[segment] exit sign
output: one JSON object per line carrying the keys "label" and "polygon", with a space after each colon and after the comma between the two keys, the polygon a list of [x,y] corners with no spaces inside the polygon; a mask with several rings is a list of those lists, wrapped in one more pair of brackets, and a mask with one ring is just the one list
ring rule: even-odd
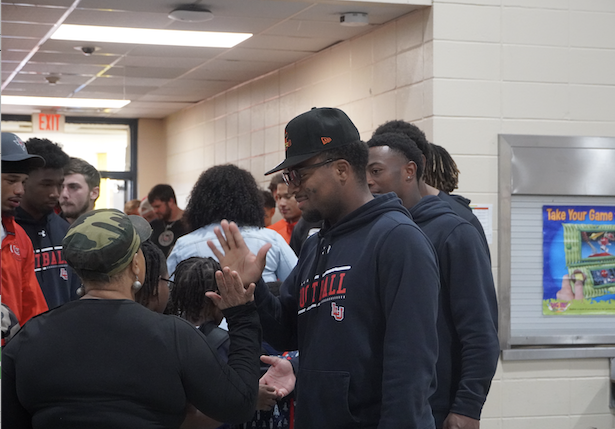
{"label": "exit sign", "polygon": [[65,116],[60,114],[47,113],[41,113],[32,115],[32,119],[33,129],[34,132],[64,132]]}

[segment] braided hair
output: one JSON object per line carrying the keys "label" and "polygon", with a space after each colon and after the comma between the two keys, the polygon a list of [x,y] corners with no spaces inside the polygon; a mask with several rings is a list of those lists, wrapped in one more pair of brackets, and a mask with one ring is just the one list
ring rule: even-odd
{"label": "braided hair", "polygon": [[151,299],[152,298],[158,295],[159,278],[167,276],[166,260],[162,251],[153,243],[149,239],[140,244],[144,256],[146,268],[145,273],[145,277],[142,288],[136,293],[136,302],[147,307]]}
{"label": "braided hair", "polygon": [[171,292],[171,314],[186,318],[189,321],[198,321],[203,314],[207,319],[213,318],[214,313],[217,308],[213,302],[204,294],[208,291],[218,291],[215,276],[215,272],[221,269],[220,264],[213,258],[192,257],[182,261],[178,264],[174,273],[174,286]]}
{"label": "braided hair", "polygon": [[426,161],[426,167],[424,173],[424,179],[427,184],[449,194],[458,188],[458,179],[459,171],[455,162],[446,149],[436,144],[430,143],[431,147],[431,151]]}

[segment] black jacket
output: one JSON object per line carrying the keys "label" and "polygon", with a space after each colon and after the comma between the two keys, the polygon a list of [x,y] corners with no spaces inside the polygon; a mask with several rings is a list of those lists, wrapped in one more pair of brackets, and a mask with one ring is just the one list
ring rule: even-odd
{"label": "black jacket", "polygon": [[435,427],[428,399],[434,391],[435,364],[437,357],[436,319],[439,282],[437,262],[432,245],[412,220],[398,198],[391,193],[376,198],[348,215],[332,226],[326,223],[321,231],[307,239],[302,249],[297,266],[283,284],[279,300],[272,296],[262,281],[257,285],[256,298],[266,341],[279,350],[299,349],[300,361],[297,389],[296,429],[324,429],[367,428],[392,429],[429,429]]}
{"label": "black jacket", "polygon": [[119,428],[142,429],[177,429],[184,419],[186,403],[190,403],[205,414],[219,421],[239,423],[249,420],[254,412],[258,390],[261,334],[254,303],[222,310],[229,323],[230,349],[228,364],[222,361],[203,335],[186,321],[177,317],[158,314],[130,300],[85,299],[72,302],[31,319],[2,351],[2,427],[14,429],[102,429]]}
{"label": "black jacket", "polygon": [[62,242],[70,226],[67,221],[63,219],[53,211],[39,220],[35,220],[22,208],[18,206],[15,219],[20,226],[24,229],[32,242],[34,251],[36,276],[49,308],[52,309],[72,300],[78,299],[76,292],[81,285],[81,281],[77,275],[67,264],[62,255]]}
{"label": "black jacket", "polygon": [[474,215],[471,207],[470,206],[470,200],[460,195],[452,194],[447,194],[444,192],[440,191],[437,197],[449,204],[454,213],[470,223],[479,233],[483,247],[485,248],[487,255],[490,260],[490,251],[483,227],[478,218]]}
{"label": "black jacket", "polygon": [[455,214],[447,203],[434,196],[423,197],[410,211],[415,221],[434,245],[439,259],[441,288],[438,321],[439,356],[437,366],[437,389],[430,401],[436,421],[436,425],[439,429],[449,412],[479,419],[496,368],[500,350],[497,334],[497,304],[490,262],[483,249],[480,237],[475,228]]}

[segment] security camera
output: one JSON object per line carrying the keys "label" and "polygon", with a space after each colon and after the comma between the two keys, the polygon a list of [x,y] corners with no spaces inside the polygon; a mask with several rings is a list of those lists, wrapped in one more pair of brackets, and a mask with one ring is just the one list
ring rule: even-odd
{"label": "security camera", "polygon": [[86,46],[82,46],[81,49],[84,55],[89,56],[96,51],[96,48],[94,47]]}

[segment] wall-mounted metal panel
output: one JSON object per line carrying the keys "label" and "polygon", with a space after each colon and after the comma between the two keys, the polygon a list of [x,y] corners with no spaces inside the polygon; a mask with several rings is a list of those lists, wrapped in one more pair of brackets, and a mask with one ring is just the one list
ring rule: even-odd
{"label": "wall-mounted metal panel", "polygon": [[[605,345],[615,344],[615,316],[581,316],[555,317],[542,315],[542,223],[541,206],[547,204],[584,204],[615,205],[615,178],[611,176],[615,169],[615,138],[539,136],[521,135],[499,135],[499,288],[500,316],[500,339],[505,359],[527,359],[567,357],[605,357]],[[553,347],[568,346],[566,353],[554,351]],[[613,347],[607,347],[607,354],[612,353]]]}

